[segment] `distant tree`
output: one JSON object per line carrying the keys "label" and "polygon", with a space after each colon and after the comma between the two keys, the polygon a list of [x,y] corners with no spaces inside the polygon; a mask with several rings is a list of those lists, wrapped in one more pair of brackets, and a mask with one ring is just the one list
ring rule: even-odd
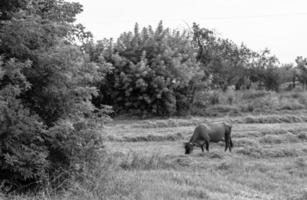
{"label": "distant tree", "polygon": [[[164,27],[161,21],[154,31],[151,26],[145,27],[140,31],[138,24],[136,24],[133,32],[124,32],[118,39],[116,43],[108,42],[104,42],[104,51],[98,48],[103,47],[102,43],[96,45],[96,49],[101,53],[92,53],[93,57],[96,55],[103,55],[106,62],[112,64],[112,70],[107,73],[105,80],[100,86],[100,101],[96,101],[96,104],[112,104],[117,112],[132,112],[145,115],[149,114],[160,115],[171,115],[180,112],[185,112],[188,108],[194,95],[190,93],[195,92],[196,85],[195,80],[198,80],[200,83],[205,81],[203,73],[199,70],[199,64],[195,58],[195,50],[187,32],[172,31]],[[201,78],[195,79],[196,75]]]}
{"label": "distant tree", "polygon": [[214,32],[205,28],[201,28],[195,22],[193,25],[193,38],[196,47],[198,51],[196,58],[201,62],[201,66],[205,73],[212,75],[212,87],[214,88],[218,87],[226,91],[228,86],[235,85],[238,90],[242,87],[247,87],[248,81],[246,78],[246,66],[250,61],[253,52],[244,45],[238,46],[230,40],[221,38],[217,36]]}
{"label": "distant tree", "polygon": [[300,56],[296,58],[295,63],[296,61],[297,74],[299,82],[303,85],[304,88],[307,88],[307,58],[304,58]]}
{"label": "distant tree", "polygon": [[259,53],[254,53],[251,61],[248,66],[248,71],[251,82],[255,83],[258,85],[258,89],[262,89],[273,90],[278,91],[281,83],[282,83],[282,78],[280,73],[279,72],[279,65],[278,67],[279,62],[277,58],[274,56],[270,55],[270,50],[266,49]]}
{"label": "distant tree", "polygon": [[[297,73],[295,68],[293,64],[283,64],[282,66],[278,68],[278,72],[280,75],[281,83],[286,84],[288,85],[288,89],[291,89],[296,87]],[[290,83],[292,84],[289,84]]]}

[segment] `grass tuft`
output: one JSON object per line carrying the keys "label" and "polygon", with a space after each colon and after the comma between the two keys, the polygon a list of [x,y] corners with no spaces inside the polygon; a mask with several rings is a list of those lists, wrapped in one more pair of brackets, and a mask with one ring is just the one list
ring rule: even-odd
{"label": "grass tuft", "polygon": [[150,156],[146,156],[135,153],[130,153],[125,157],[127,158],[122,159],[121,164],[120,162],[120,167],[125,170],[144,170],[163,169],[167,169],[174,168],[178,167],[177,163],[170,160],[165,158],[167,157],[163,157],[158,154],[154,154]]}

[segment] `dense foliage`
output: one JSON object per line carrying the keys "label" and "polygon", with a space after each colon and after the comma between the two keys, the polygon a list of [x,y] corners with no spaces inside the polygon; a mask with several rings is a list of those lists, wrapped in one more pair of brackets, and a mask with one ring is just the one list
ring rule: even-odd
{"label": "dense foliage", "polygon": [[89,50],[93,56],[98,54],[102,55],[105,62],[110,63],[112,67],[105,76],[105,81],[98,84],[100,89],[101,95],[94,103],[112,104],[116,112],[132,112],[138,114],[146,115],[150,114],[163,116],[175,114],[186,113],[193,99],[194,93],[205,80],[204,73],[200,70],[199,65],[195,57],[195,49],[191,40],[186,32],[172,31],[164,28],[162,21],[154,31],[151,27],[144,27],[140,32],[137,23],[133,32],[123,33],[118,39],[116,43],[108,42],[101,42]]}
{"label": "dense foliage", "polygon": [[[191,32],[172,31],[164,27],[161,21],[157,28],[145,27],[140,31],[137,23],[133,32],[125,32],[115,41],[106,39],[93,43],[86,44],[85,50],[89,55],[91,61],[100,65],[100,79],[95,83],[99,90],[99,96],[93,100],[97,107],[104,104],[112,105],[117,113],[129,113],[145,115],[156,115],[165,116],[189,113],[192,104],[197,103],[196,96],[208,89],[219,89],[226,91],[231,85],[235,90],[246,89],[262,89],[279,91],[282,83],[291,82],[295,83],[295,77],[293,67],[289,66],[280,67],[278,59],[266,49],[261,52],[256,52],[248,48],[243,44],[239,46],[230,40],[219,37],[213,32],[194,23]],[[299,71],[303,72],[303,68]]]}
{"label": "dense foliage", "polygon": [[90,84],[97,79],[96,74],[98,67],[86,58],[79,47],[74,44],[77,38],[82,41],[91,36],[82,25],[74,25],[75,16],[83,10],[79,3],[70,3],[60,0],[41,0],[37,1],[23,0],[1,1],[0,24],[0,153],[0,179],[8,190],[21,190],[43,186],[48,183],[55,183],[60,180],[62,181],[72,175],[75,170],[80,170],[90,161],[94,161],[93,157],[97,156],[102,144],[100,135],[95,130],[95,125],[92,121],[93,111],[100,116],[105,116],[92,105],[91,100],[97,93],[96,88]]}
{"label": "dense foliage", "polygon": [[194,35],[193,40],[198,44],[198,51],[197,58],[201,63],[205,71],[211,75],[212,79],[212,83],[211,88],[219,88],[226,91],[228,86],[234,85],[236,89],[250,89],[254,83],[257,89],[278,90],[280,85],[280,75],[278,65],[278,59],[274,56],[270,55],[270,51],[266,49],[260,53],[253,51],[242,44],[239,46],[233,43],[232,41],[218,37],[210,30],[204,28],[200,28],[197,24],[193,23],[193,31]]}

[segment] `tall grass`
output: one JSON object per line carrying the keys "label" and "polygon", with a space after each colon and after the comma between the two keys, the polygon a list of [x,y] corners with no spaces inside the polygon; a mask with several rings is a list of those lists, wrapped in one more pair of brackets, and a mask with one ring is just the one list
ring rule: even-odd
{"label": "tall grass", "polygon": [[125,136],[121,138],[117,138],[112,136],[107,137],[107,138],[109,141],[126,142],[154,142],[171,141],[175,141],[184,139],[184,137],[182,133],[174,133],[176,134],[159,135],[155,135],[151,134],[142,136]]}
{"label": "tall grass", "polygon": [[192,110],[192,114],[197,115],[212,116],[235,115],[239,115],[243,113],[277,113],[281,111],[295,111],[305,109],[307,108],[307,92],[296,92],[298,91],[282,92],[278,93],[269,91],[249,90],[244,91],[229,91],[225,92],[221,91],[216,91],[204,92],[196,96]]}
{"label": "tall grass", "polygon": [[76,178],[72,180],[69,188],[62,191],[60,190],[55,191],[54,189],[46,188],[39,193],[33,194],[12,194],[6,195],[0,192],[0,199],[23,200],[103,200],[112,199],[116,200],[121,199],[135,199],[139,195],[135,194],[142,192],[138,188],[139,181],[137,179],[131,180],[124,175],[129,174],[131,170],[140,172],[143,171],[171,169],[178,169],[182,166],[186,166],[181,160],[175,159],[176,160],[157,154],[155,154],[148,156],[131,152],[127,154],[106,154],[100,162],[100,167],[89,169],[80,173]]}

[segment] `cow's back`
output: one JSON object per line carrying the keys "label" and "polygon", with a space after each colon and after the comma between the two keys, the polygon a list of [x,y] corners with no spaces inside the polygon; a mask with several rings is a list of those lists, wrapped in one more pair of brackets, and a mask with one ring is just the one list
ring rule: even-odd
{"label": "cow's back", "polygon": [[210,139],[209,134],[210,130],[210,126],[204,124],[200,124],[202,125],[197,126],[194,131],[193,137],[192,138],[193,142],[202,141],[209,141]]}
{"label": "cow's back", "polygon": [[224,140],[225,136],[225,125],[222,123],[213,123],[208,125],[209,129],[209,130],[208,134],[209,132],[210,141],[214,142],[218,142],[219,141]]}

